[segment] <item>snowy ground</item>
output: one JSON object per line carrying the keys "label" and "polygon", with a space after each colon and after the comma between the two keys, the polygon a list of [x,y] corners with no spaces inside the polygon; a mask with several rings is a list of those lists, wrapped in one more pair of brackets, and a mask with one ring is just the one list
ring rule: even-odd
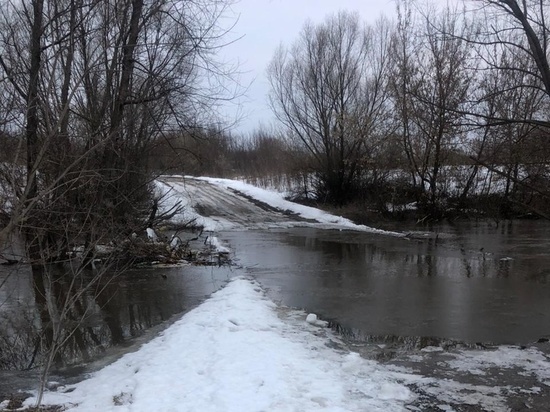
{"label": "snowy ground", "polygon": [[[200,306],[185,315],[158,337],[79,383],[46,393],[44,404],[63,405],[70,411],[138,412],[161,411],[241,412],[252,411],[382,411],[387,412],[436,410],[445,411],[477,410],[498,412],[511,410],[506,403],[506,397],[524,391],[535,395],[550,383],[550,364],[548,358],[536,350],[506,347],[493,351],[459,352],[449,357],[448,363],[455,369],[467,368],[475,374],[483,374],[492,367],[511,368],[528,365],[519,372],[531,376],[537,384],[528,388],[461,383],[457,381],[423,376],[411,369],[384,364],[362,358],[319,322],[308,322],[306,313],[279,306],[268,300],[262,288],[253,280],[241,277],[233,280]],[[476,409],[460,409],[455,405],[474,405]],[[34,399],[28,398],[25,405],[32,405]]]}
{"label": "snowy ground", "polygon": [[[185,212],[175,218],[182,223],[192,221],[199,225],[203,226],[206,231],[219,231],[235,229],[268,229],[274,227],[315,226],[320,228],[362,231],[397,236],[405,236],[401,233],[385,231],[362,225],[358,225],[345,218],[328,213],[315,208],[302,205],[285,200],[281,193],[256,187],[240,181],[225,179],[203,177],[197,178],[189,177],[165,176],[157,181],[157,186],[160,192],[166,194],[163,207],[167,209],[173,206],[177,201],[181,202]],[[216,193],[209,189],[208,185],[217,185]],[[254,200],[257,204],[252,203],[244,197]]]}
{"label": "snowy ground", "polygon": [[[399,381],[399,373],[392,372],[343,349],[333,349],[327,346],[326,331],[305,321],[305,314],[285,313],[273,303],[266,299],[260,287],[252,281],[241,278],[235,280],[199,307],[187,314],[157,338],[145,345],[137,352],[129,354],[77,385],[46,394],[45,403],[66,405],[73,411],[315,411],[323,410],[340,411],[394,411],[405,410],[404,405],[415,398],[412,392]],[[302,318],[300,322],[293,322],[290,317]]]}

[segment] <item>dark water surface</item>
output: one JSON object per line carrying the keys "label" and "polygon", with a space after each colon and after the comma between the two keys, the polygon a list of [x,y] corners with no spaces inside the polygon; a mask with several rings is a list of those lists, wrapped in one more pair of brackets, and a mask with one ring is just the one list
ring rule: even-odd
{"label": "dark water surface", "polygon": [[360,233],[306,229],[296,229],[273,232],[229,232],[221,234],[236,251],[236,259],[268,289],[272,298],[287,305],[304,308],[365,335],[428,336],[460,340],[471,343],[482,342],[522,344],[532,342],[550,334],[550,227],[547,222],[531,221],[516,221],[498,225],[487,223],[431,227],[432,233],[411,232],[408,239]]}
{"label": "dark water surface", "polygon": [[[97,294],[95,288],[82,296],[67,318],[75,317],[82,320],[65,346],[60,351],[58,360],[52,369],[52,380],[67,382],[74,378],[78,379],[84,373],[100,368],[125,352],[134,350],[183,314],[197,306],[212,293],[222,287],[233,275],[232,269],[228,267],[217,267],[190,266],[181,267],[133,269],[107,282],[101,282],[102,293]],[[33,278],[27,266],[0,266],[0,391],[0,395],[36,387],[43,360],[41,353],[45,338],[42,302],[33,289]],[[48,289],[48,293],[53,293],[58,301],[65,297],[64,284],[60,282],[53,288]]]}
{"label": "dark water surface", "polygon": [[[381,336],[399,338],[427,336],[463,341],[523,344],[530,343],[550,334],[550,223],[537,221],[518,221],[495,224],[490,222],[434,226],[421,233],[414,226],[406,239],[365,233],[305,228],[222,232],[219,236],[234,252],[235,267],[199,267],[193,266],[132,270],[108,284],[100,296],[90,294],[82,297],[80,310],[86,313],[85,320],[64,350],[54,375],[79,376],[88,369],[80,367],[95,364],[96,368],[154,335],[158,330],[198,304],[234,276],[245,274],[256,277],[275,301],[312,312],[334,321],[357,337]],[[29,269],[23,267],[3,267],[0,272],[0,396],[35,381],[40,361],[35,359],[43,320]],[[389,229],[403,230],[403,224]]]}

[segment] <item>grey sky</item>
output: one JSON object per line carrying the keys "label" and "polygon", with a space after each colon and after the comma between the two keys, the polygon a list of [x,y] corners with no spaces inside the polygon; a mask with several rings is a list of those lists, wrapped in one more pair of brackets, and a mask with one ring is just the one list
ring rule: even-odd
{"label": "grey sky", "polygon": [[[271,122],[273,117],[267,103],[268,83],[265,75],[267,66],[273,55],[275,50],[281,43],[289,45],[296,39],[306,20],[321,22],[326,16],[342,10],[357,11],[365,21],[373,22],[383,14],[389,17],[393,16],[395,9],[395,0],[382,0],[378,1],[368,0],[241,0],[231,6],[232,11],[239,19],[231,34],[235,37],[244,37],[223,50],[222,59],[234,63],[238,61],[242,72],[241,79],[242,84],[251,84],[245,96],[241,101],[242,118],[235,130],[245,133],[253,131],[260,123],[267,125]],[[229,104],[222,112],[230,119],[235,117],[236,109]]]}

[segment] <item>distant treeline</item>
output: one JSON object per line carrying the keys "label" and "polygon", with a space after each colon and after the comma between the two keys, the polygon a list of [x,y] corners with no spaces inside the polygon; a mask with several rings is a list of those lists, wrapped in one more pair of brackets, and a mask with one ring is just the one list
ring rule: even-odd
{"label": "distant treeline", "polygon": [[529,216],[550,216],[549,187],[550,133],[550,67],[548,57],[548,15],[550,5],[543,2],[481,1],[466,2],[460,7],[439,9],[409,1],[398,1],[396,21],[382,19],[366,26],[355,13],[341,12],[318,24],[307,23],[294,43],[277,49],[267,71],[271,86],[270,103],[278,122],[272,131],[261,130],[245,140],[216,130],[201,131],[197,137],[176,136],[190,150],[182,164],[187,172],[221,175],[260,176],[271,174],[304,175],[316,200],[340,206],[352,203],[390,213],[400,210],[413,210],[420,218],[433,219],[454,215]]}

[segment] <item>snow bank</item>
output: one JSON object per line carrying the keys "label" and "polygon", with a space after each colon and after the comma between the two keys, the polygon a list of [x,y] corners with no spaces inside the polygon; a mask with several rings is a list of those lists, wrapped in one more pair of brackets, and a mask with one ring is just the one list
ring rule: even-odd
{"label": "snow bank", "polygon": [[223,245],[219,238],[215,236],[208,236],[206,241],[210,246],[213,250],[219,253],[226,253],[226,254],[231,252],[229,248]]}
{"label": "snow bank", "polygon": [[[543,390],[538,385],[527,388],[465,383],[448,378],[440,379],[415,374],[411,370],[365,359],[353,352],[314,315],[278,306],[266,298],[265,293],[255,281],[240,277],[233,280],[224,288],[136,352],[126,355],[80,383],[45,394],[45,404],[65,405],[69,411],[80,412],[100,411],[104,412],[195,411],[207,412],[294,411],[369,411],[452,410],[458,405],[472,405],[478,410],[493,412],[510,411],[506,398],[514,394],[529,392],[535,394]],[[457,372],[463,371],[475,375],[482,375],[490,368],[509,368],[534,377],[543,385],[549,385],[550,370],[548,357],[534,348],[503,347],[492,351],[464,351],[446,355],[448,364]],[[28,399],[25,404],[32,405],[33,399]]]}
{"label": "snow bank", "polygon": [[453,355],[455,359],[448,361],[449,366],[458,371],[466,371],[473,374],[480,375],[485,375],[488,370],[496,368],[503,369],[512,369],[521,368],[524,375],[532,375],[543,385],[550,386],[550,360],[548,356],[539,351],[535,348],[522,348],[510,346],[503,346],[493,351],[473,351],[463,352]]}
{"label": "snow bank", "polygon": [[194,189],[196,188],[191,185],[186,185],[184,181],[172,181],[168,184],[156,179],[155,183],[158,193],[162,198],[161,210],[166,211],[172,209],[178,202],[183,210],[172,218],[172,222],[179,224],[191,224],[191,226],[201,226],[206,231],[216,232],[217,231],[233,229],[236,225],[228,221],[215,220],[201,215],[197,212],[193,206],[192,200],[195,196]]}
{"label": "snow bank", "polygon": [[206,181],[226,188],[233,189],[282,211],[290,211],[306,219],[311,219],[316,221],[328,228],[344,229],[377,233],[396,236],[405,236],[401,233],[387,231],[373,228],[363,225],[357,225],[348,219],[328,213],[318,209],[288,201],[284,199],[282,194],[256,187],[246,183],[239,181],[227,179],[203,177],[199,177],[195,179]]}
{"label": "snow bank", "polygon": [[329,348],[326,339],[313,333],[323,329],[305,322],[305,313],[301,313],[302,321],[296,324],[278,316],[279,308],[266,298],[257,284],[244,278],[238,278],[169,328],[162,335],[145,345],[137,352],[128,354],[95,374],[87,380],[58,392],[46,392],[45,404],[65,404],[69,411],[134,411],[199,411],[203,412],[290,411],[405,411],[405,404],[416,399],[411,391],[397,380],[393,373],[372,361],[364,360],[356,354]]}

